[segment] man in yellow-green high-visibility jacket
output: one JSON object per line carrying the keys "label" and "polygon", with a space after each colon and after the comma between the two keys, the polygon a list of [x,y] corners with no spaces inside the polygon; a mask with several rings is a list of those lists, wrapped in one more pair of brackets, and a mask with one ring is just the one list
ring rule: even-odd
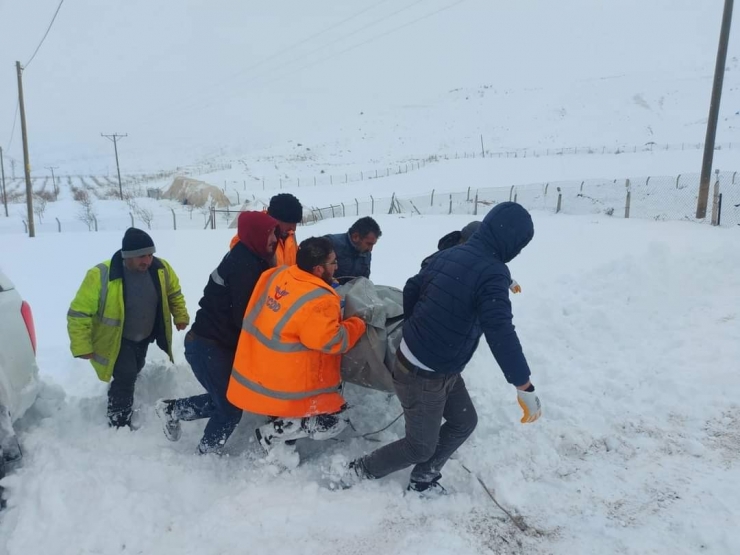
{"label": "man in yellow-green high-visibility jacket", "polygon": [[110,259],[90,269],[70,306],[67,317],[72,356],[89,360],[102,381],[111,382],[108,393],[108,419],[111,427],[131,426],[131,420],[135,382],[144,364],[149,343],[154,342],[172,358],[172,318],[178,330],[184,330],[190,322],[185,300],[181,292],[178,278],[171,266],[163,259],[153,256],[155,249],[153,241],[147,233],[135,228],[129,228],[123,237],[122,248]]}

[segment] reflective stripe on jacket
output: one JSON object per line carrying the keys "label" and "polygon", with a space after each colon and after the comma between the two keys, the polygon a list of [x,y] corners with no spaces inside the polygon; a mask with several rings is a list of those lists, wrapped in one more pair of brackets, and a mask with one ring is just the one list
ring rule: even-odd
{"label": "reflective stripe on jacket", "polygon": [[[92,353],[91,362],[100,380],[107,382],[111,379],[114,366],[120,350],[125,314],[122,259],[119,250],[111,260],[99,264],[88,271],[67,313],[67,325],[73,357]],[[189,318],[184,297],[181,292],[178,278],[171,266],[163,259],[155,257],[149,271],[154,279],[161,310],[155,323],[154,338],[172,361],[172,315],[176,324],[189,324]]]}
{"label": "reflective stripe on jacket", "polygon": [[228,400],[236,406],[250,412],[266,415],[296,418],[336,412],[344,405],[344,400],[338,390],[340,383],[340,355],[353,347],[365,331],[365,323],[356,317],[341,321],[340,298],[332,287],[319,278],[294,266],[271,269],[263,273],[253,293],[245,314],[227,394]]}

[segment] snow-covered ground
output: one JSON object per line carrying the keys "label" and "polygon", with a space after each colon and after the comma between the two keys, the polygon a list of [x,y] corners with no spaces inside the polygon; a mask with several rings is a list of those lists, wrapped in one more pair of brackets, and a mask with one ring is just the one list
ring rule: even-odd
{"label": "snow-covered ground", "polygon": [[[723,229],[692,221],[704,137],[722,6],[722,0],[622,0],[618,2],[449,0],[268,2],[178,0],[66,1],[36,58],[29,63],[59,0],[0,1],[0,142],[11,200],[8,219],[0,213],[0,264],[34,308],[43,393],[19,426],[26,459],[6,480],[9,509],[0,515],[0,555],[107,553],[339,553],[740,554],[740,374],[739,160],[740,56],[735,28],[729,45],[713,169],[722,169]],[[203,424],[186,424],[180,444],[166,442],[152,409],[156,398],[201,392],[183,356],[183,333],[175,334],[175,366],[154,346],[137,387],[141,428],[135,433],[110,431],[105,424],[105,387],[87,363],[70,357],[64,314],[87,269],[114,253],[132,216],[143,229],[142,211],[148,211],[158,251],[179,273],[192,318],[208,276],[225,252],[232,234],[219,214],[216,231],[203,231],[208,212],[146,197],[146,189],[168,187],[175,171],[222,188],[236,207],[251,199],[260,206],[279,190],[295,193],[307,207],[389,205],[390,198],[402,199],[403,214],[377,215],[384,233],[374,254],[373,280],[401,287],[442,235],[471,221],[471,195],[498,201],[513,195],[534,211],[536,238],[510,266],[525,292],[513,298],[515,318],[543,404],[544,418],[532,426],[519,425],[516,399],[484,345],[464,373],[480,416],[480,426],[443,473],[453,496],[429,503],[402,495],[406,473],[337,493],[321,486],[338,465],[379,445],[355,436],[382,428],[401,411],[394,397],[349,387],[355,428],[342,442],[298,444],[299,455],[283,451],[265,460],[251,440],[257,417],[245,416],[222,459],[194,455]],[[22,62],[34,192],[49,195],[53,167],[59,186],[58,200],[49,201],[32,241],[24,237],[23,160],[16,109],[16,59]],[[460,463],[482,478],[500,502],[530,525],[527,534],[514,527]],[[113,146],[101,133],[127,133],[118,145],[125,190],[136,205],[119,200]],[[87,233],[73,187],[89,191],[99,233]],[[347,216],[299,228],[299,237],[345,230],[354,219]],[[404,432],[399,422],[377,436],[382,444]],[[627,178],[631,180],[631,219],[623,220]],[[450,216],[416,212],[447,212],[449,193],[458,193]],[[563,186],[562,214],[553,210],[558,186]],[[483,148],[491,157],[472,159]]]}
{"label": "snow-covered ground", "polygon": [[[544,406],[544,419],[533,425],[521,426],[515,396],[486,347],[481,347],[464,374],[480,417],[479,428],[444,470],[445,483],[454,493],[446,499],[424,501],[403,495],[406,473],[337,493],[321,486],[339,463],[379,446],[356,435],[381,428],[401,412],[396,398],[351,386],[348,393],[356,432],[346,432],[343,442],[297,444],[303,464],[289,451],[264,459],[251,437],[258,418],[246,415],[222,459],[194,455],[203,423],[184,424],[183,438],[176,445],[165,440],[152,407],[157,397],[198,393],[200,389],[183,357],[182,334],[176,335],[174,366],[154,347],[136,389],[142,427],[135,432],[108,430],[105,420],[105,389],[86,362],[70,358],[65,327],[65,311],[86,269],[110,255],[119,245],[121,233],[53,234],[0,244],[0,259],[35,310],[44,391],[20,427],[25,456],[22,467],[5,479],[9,509],[0,518],[0,551],[13,555],[31,553],[263,553],[687,553],[730,554],[740,552],[740,486],[736,478],[740,465],[740,374],[740,263],[737,256],[738,231],[688,223],[616,220],[603,216],[573,216],[534,212],[536,238],[510,266],[524,293],[513,297],[515,320]],[[374,253],[372,278],[378,283],[402,286],[443,233],[467,224],[469,216],[379,216],[384,233]],[[152,231],[160,255],[169,260],[179,275],[192,316],[209,273],[226,250],[231,231]],[[460,463],[481,477],[504,506],[527,521],[529,533],[518,531]],[[299,228],[299,237],[343,230],[352,222],[348,217]],[[404,433],[401,421],[376,437],[384,444]]]}

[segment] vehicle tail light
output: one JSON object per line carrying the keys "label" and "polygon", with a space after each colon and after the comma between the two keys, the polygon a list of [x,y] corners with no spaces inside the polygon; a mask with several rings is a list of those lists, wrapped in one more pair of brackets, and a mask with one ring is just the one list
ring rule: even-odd
{"label": "vehicle tail light", "polygon": [[36,335],[32,312],[30,306],[27,302],[23,301],[21,306],[21,310],[22,316],[26,326],[32,345],[34,353],[36,353]]}

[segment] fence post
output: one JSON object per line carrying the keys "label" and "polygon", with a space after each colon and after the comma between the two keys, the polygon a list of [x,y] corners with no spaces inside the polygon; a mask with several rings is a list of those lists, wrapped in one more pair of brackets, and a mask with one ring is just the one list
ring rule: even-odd
{"label": "fence post", "polygon": [[263,178],[262,180],[263,190],[265,190],[265,179]]}
{"label": "fence post", "polygon": [[28,231],[28,227],[26,222],[23,218],[22,222],[24,226],[24,231],[27,235]]}
{"label": "fence post", "polygon": [[474,206],[473,215],[477,215],[478,199],[478,190],[476,190],[475,198],[475,202]]}
{"label": "fence post", "polygon": [[335,217],[334,208],[332,204],[330,204],[330,206],[332,213],[332,218],[334,218]]}
{"label": "fence post", "polygon": [[736,183],[735,182],[735,178],[738,172],[736,170],[733,174],[732,179],[732,184]]}
{"label": "fence post", "polygon": [[560,187],[557,187],[558,195],[556,210],[556,213],[559,213],[561,211],[561,207],[562,195]]}
{"label": "fence post", "polygon": [[544,191],[544,194],[547,195],[549,185],[549,181],[548,183],[546,183]]}
{"label": "fence post", "polygon": [[298,177],[297,180],[297,186],[300,187],[300,177]]}
{"label": "fence post", "polygon": [[631,195],[630,185],[630,181],[628,178],[626,181],[627,195],[626,194],[625,214],[624,218],[628,219],[630,215]]}
{"label": "fence post", "polygon": [[131,227],[134,227],[134,217],[132,213],[130,211],[129,213],[131,221]]}
{"label": "fence post", "polygon": [[330,175],[330,185],[333,185],[333,177],[334,176]]}
{"label": "fence post", "polygon": [[243,190],[246,190],[246,180],[243,180]]}
{"label": "fence post", "polygon": [[57,218],[55,218],[57,222],[58,226],[58,232],[61,233],[61,224],[59,219]]}
{"label": "fence post", "polygon": [[392,195],[390,206],[388,214],[390,214],[394,213],[395,209],[395,191]]}
{"label": "fence post", "polygon": [[719,203],[719,179],[717,179],[714,184],[713,197],[712,208],[711,221],[711,225],[716,226],[718,225]]}
{"label": "fence post", "polygon": [[682,174],[679,174],[676,179],[676,189],[680,188],[679,187],[679,183],[681,175]]}
{"label": "fence post", "polygon": [[516,186],[512,185],[510,189],[509,201],[512,201],[514,188]]}
{"label": "fence post", "polygon": [[177,230],[176,223],[176,215],[174,209],[171,208],[171,210],[173,217],[173,229],[176,230]]}
{"label": "fence post", "polygon": [[364,180],[364,173],[363,171],[359,172],[361,173],[361,181]]}
{"label": "fence post", "polygon": [[719,226],[721,225],[721,221],[722,203],[722,193],[720,193],[718,199],[718,204],[717,221],[716,225]]}
{"label": "fence post", "polygon": [[376,169],[375,173],[375,177],[378,178],[378,170]]}
{"label": "fence post", "polygon": [[355,197],[356,209],[356,215],[359,215],[359,203],[357,199]]}
{"label": "fence post", "polygon": [[374,199],[372,195],[370,195],[371,199],[371,215],[374,215]]}
{"label": "fence post", "polygon": [[279,178],[280,186],[279,186],[281,190],[282,188],[282,178]]}
{"label": "fence post", "polygon": [[449,203],[449,210],[448,214],[452,214],[452,194],[450,194]]}
{"label": "fence post", "polygon": [[649,185],[649,181],[651,177],[652,176],[648,176],[646,180],[646,186],[648,186]]}
{"label": "fence post", "polygon": [[583,193],[583,189],[585,181],[586,180],[582,181],[582,182],[580,186],[580,190],[579,192]]}
{"label": "fence post", "polygon": [[94,227],[95,225],[95,231],[98,232],[98,224],[97,219],[95,215],[93,215]]}
{"label": "fence post", "polygon": [[467,199],[465,200],[469,201],[470,199],[470,187],[468,187],[467,192]]}
{"label": "fence post", "polygon": [[514,201],[516,204],[517,200],[518,193],[515,192],[514,197],[513,203]]}
{"label": "fence post", "polygon": [[433,206],[434,192],[436,191],[433,189],[431,193],[431,197],[430,206]]}
{"label": "fence post", "polygon": [[237,197],[237,204],[241,204],[240,200],[240,196],[238,190],[234,189],[236,193]]}
{"label": "fence post", "polygon": [[344,218],[345,214],[345,207],[343,202],[341,203],[342,209],[342,215]]}
{"label": "fence post", "polygon": [[345,173],[345,184],[348,183],[348,175],[349,174]]}
{"label": "fence post", "polygon": [[315,187],[317,183],[317,179],[315,175],[314,177],[314,185]]}

